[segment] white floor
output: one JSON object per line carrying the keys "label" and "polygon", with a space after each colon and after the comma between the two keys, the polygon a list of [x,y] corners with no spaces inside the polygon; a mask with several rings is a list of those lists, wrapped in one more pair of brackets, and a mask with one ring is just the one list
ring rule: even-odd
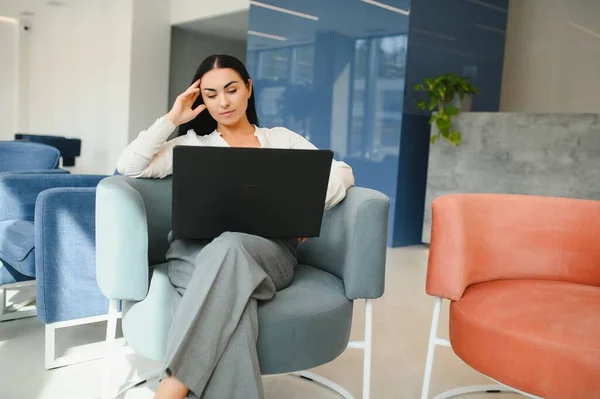
{"label": "white floor", "polygon": [[[426,271],[427,251],[423,246],[389,250],[385,296],[374,302],[373,320],[374,326],[373,336],[372,399],[418,399],[420,395],[433,300],[424,293]],[[0,323],[0,399],[86,399],[99,398],[103,362],[99,360],[48,371],[44,369],[44,326],[35,318]],[[465,385],[491,383],[464,364],[447,348],[439,348],[436,355],[431,392],[433,396],[445,390]],[[360,399],[362,376],[362,351],[350,349],[333,362],[313,370],[342,385]],[[267,399],[298,399],[302,398],[331,399],[340,397],[312,383],[290,376],[277,376],[264,378]],[[69,346],[102,339],[105,326],[98,324],[59,333],[58,338],[60,346]],[[121,384],[135,377],[135,373],[152,371],[157,365],[135,355],[120,357],[116,371]],[[125,395],[126,399],[152,399],[155,382],[131,390]],[[363,307],[360,303],[355,309],[352,339],[362,339],[363,319]],[[440,324],[442,335],[447,331],[447,307]],[[471,399],[496,398],[494,394],[478,394],[464,397]],[[502,394],[503,399],[523,398],[515,394]]]}

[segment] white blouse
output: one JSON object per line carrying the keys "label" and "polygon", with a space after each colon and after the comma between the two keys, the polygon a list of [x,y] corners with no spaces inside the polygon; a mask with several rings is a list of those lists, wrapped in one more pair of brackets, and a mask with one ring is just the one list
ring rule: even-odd
{"label": "white blouse", "polygon": [[[162,116],[149,129],[142,131],[136,139],[130,143],[121,155],[117,163],[117,169],[120,174],[135,178],[163,178],[171,174],[173,169],[173,147],[181,145],[224,147],[230,146],[216,130],[211,134],[204,136],[198,136],[193,130],[189,130],[186,134],[169,141],[166,141],[177,127],[168,119]],[[255,134],[263,148],[294,149],[317,149],[313,144],[300,135],[282,127],[268,128],[257,127]],[[332,208],[345,198],[346,192],[355,182],[351,167],[345,163],[333,160],[326,198],[325,209]]]}

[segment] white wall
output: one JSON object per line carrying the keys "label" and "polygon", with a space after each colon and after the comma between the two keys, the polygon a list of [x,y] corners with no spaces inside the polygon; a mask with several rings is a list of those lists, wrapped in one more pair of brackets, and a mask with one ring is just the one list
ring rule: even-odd
{"label": "white wall", "polygon": [[210,55],[221,53],[232,55],[245,62],[246,55],[246,41],[226,39],[206,35],[173,27],[172,31],[170,65],[170,71],[169,94],[168,101],[171,106],[176,97],[186,89],[191,83],[193,77],[199,65],[203,59]]}
{"label": "white wall", "polygon": [[30,87],[29,83],[30,79],[30,58],[31,36],[28,30],[24,29],[30,27],[31,21],[27,18],[22,18],[19,20],[18,35],[18,47],[17,52],[18,56],[17,69],[18,80],[16,82],[17,99],[16,104],[17,117],[16,126],[16,131],[20,133],[29,131],[29,95]]}
{"label": "white wall", "polygon": [[126,144],[128,137],[130,71],[132,2],[119,0],[92,1],[74,2],[68,6],[47,10],[35,16],[30,33],[29,100],[28,130],[32,133],[59,135],[82,138],[82,154],[76,161],[76,173],[108,173],[113,169],[120,151]]}
{"label": "white wall", "polygon": [[34,17],[29,35],[28,111],[27,132],[82,138],[82,152],[72,172],[112,174],[120,154],[132,137],[165,112],[168,93],[168,70],[170,38],[170,4],[163,0],[88,0],[80,2],[70,2],[62,7],[45,9]]}
{"label": "white wall", "polygon": [[171,40],[171,6],[167,0],[134,0],[132,39],[129,126],[129,141],[133,140],[141,130],[148,128],[157,118],[163,115],[168,111],[169,67],[169,59]]}
{"label": "white wall", "polygon": [[218,1],[200,0],[172,0],[171,22],[174,25],[194,20],[212,18],[221,15],[243,11],[247,11],[250,5],[248,0],[222,0]]}
{"label": "white wall", "polygon": [[600,79],[598,78],[600,69],[600,2],[595,0],[511,0],[509,9],[501,102],[501,111],[510,112],[600,112]]}
{"label": "white wall", "polygon": [[17,43],[18,37],[18,23],[0,22],[0,121],[0,140],[12,140],[16,129],[17,119],[17,109],[16,105],[17,97],[17,86],[16,79],[17,75],[18,53]]}

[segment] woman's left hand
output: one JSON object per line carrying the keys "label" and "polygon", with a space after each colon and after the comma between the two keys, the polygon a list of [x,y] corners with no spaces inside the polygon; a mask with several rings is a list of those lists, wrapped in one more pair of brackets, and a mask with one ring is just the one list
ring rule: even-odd
{"label": "woman's left hand", "polygon": [[307,240],[307,238],[303,237],[299,238],[298,237],[298,241],[301,243],[305,243]]}

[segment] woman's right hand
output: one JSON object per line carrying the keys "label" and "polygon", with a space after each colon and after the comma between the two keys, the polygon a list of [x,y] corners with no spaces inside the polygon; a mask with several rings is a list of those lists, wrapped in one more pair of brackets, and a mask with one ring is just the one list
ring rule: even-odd
{"label": "woman's right hand", "polygon": [[192,109],[194,103],[200,94],[200,80],[197,80],[184,92],[177,97],[171,110],[166,116],[175,126],[179,126],[192,120],[197,117],[200,113],[206,109],[206,107],[203,103],[194,109]]}

